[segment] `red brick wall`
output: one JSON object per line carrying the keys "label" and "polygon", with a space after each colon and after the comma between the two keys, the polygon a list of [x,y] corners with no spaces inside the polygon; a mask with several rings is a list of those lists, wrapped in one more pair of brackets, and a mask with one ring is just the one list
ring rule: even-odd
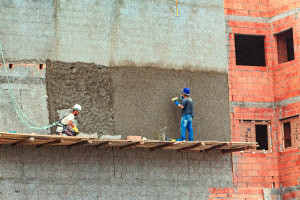
{"label": "red brick wall", "polygon": [[263,189],[261,188],[217,188],[209,188],[209,190],[211,193],[209,197],[209,200],[218,200],[222,199],[231,200],[243,200],[247,199],[256,200],[264,200],[263,191]]}
{"label": "red brick wall", "polygon": [[278,169],[278,159],[279,153],[234,153],[235,161],[233,165],[233,180],[234,186],[240,187],[269,188],[280,188],[280,179]]}
{"label": "red brick wall", "polygon": [[224,0],[224,4],[225,14],[228,15],[248,16],[255,17],[272,17],[296,8],[300,8],[300,2],[297,0]]}
{"label": "red brick wall", "polygon": [[[230,31],[228,35],[229,43],[229,90],[231,102],[253,102],[273,103],[300,96],[300,14],[291,14],[291,15],[269,23],[253,22],[240,21],[228,21],[228,26]],[[270,151],[266,153],[258,152],[233,153],[233,178],[234,188],[228,189],[210,189],[211,192],[210,199],[263,199],[263,195],[262,188],[269,188],[278,189],[284,187],[290,187],[299,185],[300,181],[300,163],[299,159],[300,135],[300,120],[295,127],[298,127],[294,136],[297,139],[293,148],[285,149],[282,153],[282,128],[281,119],[291,117],[300,114],[300,102],[298,102],[274,108],[246,107],[233,107],[231,114],[232,136],[232,141],[252,141],[253,137],[251,133],[247,134],[242,123],[243,120],[250,120],[270,121],[271,130],[270,137],[272,145]],[[225,15],[230,15],[269,18],[294,9],[300,7],[300,0],[224,0]],[[250,66],[240,66],[236,65],[235,45],[234,34],[261,35],[265,35],[265,49],[266,67]],[[278,64],[277,39],[275,35],[290,28],[293,28],[294,50],[295,60]],[[299,191],[282,194],[282,199],[290,199],[299,197]],[[238,192],[243,189],[245,192]]]}
{"label": "red brick wall", "polygon": [[278,162],[278,166],[280,178],[280,182],[282,186],[282,187],[286,187],[295,186],[300,184],[300,149],[298,148],[299,149],[294,149],[285,151],[280,153],[279,161]]}

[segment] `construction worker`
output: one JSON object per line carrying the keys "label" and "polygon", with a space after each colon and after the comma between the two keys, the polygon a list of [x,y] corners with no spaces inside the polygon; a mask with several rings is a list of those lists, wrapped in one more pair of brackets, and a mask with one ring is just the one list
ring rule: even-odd
{"label": "construction worker", "polygon": [[178,138],[177,141],[185,141],[186,139],[186,128],[187,128],[189,133],[188,137],[189,141],[193,141],[193,135],[192,120],[194,115],[193,108],[193,102],[191,98],[190,96],[189,98],[190,93],[190,89],[188,88],[184,88],[182,91],[182,95],[180,99],[181,99],[181,103],[180,103],[176,100],[175,99],[175,104],[182,109],[181,126],[181,138]]}
{"label": "construction worker", "polygon": [[79,132],[77,127],[75,126],[73,121],[74,121],[75,116],[78,116],[81,110],[81,106],[79,104],[75,104],[72,108],[73,110],[72,112],[67,115],[66,115],[60,119],[59,123],[58,121],[56,132],[58,132],[56,133],[62,136],[63,134],[69,136],[76,136]]}

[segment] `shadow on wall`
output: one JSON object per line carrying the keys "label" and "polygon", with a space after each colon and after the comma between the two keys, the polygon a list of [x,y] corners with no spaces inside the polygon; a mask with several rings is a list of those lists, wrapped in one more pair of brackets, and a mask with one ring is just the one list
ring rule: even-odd
{"label": "shadow on wall", "polygon": [[47,84],[48,102],[50,117],[50,122],[58,120],[58,110],[68,108],[77,103],[81,104],[83,109],[80,117],[78,120],[78,126],[80,131],[90,133],[121,135],[123,140],[129,135],[140,135],[150,139],[154,139],[154,134],[157,130],[167,127],[166,136],[170,138],[177,138],[180,134],[180,123],[181,111],[171,100],[172,97],[181,95],[181,89],[188,86],[191,90],[191,96],[194,102],[194,108],[195,116],[193,121],[194,133],[194,140],[221,140],[230,141],[230,121],[228,95],[228,75],[225,73],[164,69],[149,67],[109,67],[97,66],[93,64],[79,63],[48,62],[46,76]]}

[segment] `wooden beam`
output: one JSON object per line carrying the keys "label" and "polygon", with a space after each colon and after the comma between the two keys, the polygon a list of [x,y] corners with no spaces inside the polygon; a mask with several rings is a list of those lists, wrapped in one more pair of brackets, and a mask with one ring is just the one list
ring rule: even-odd
{"label": "wooden beam", "polygon": [[244,147],[232,149],[222,149],[222,153],[230,153],[238,151],[249,150],[247,149],[252,149],[255,147],[251,146],[252,147],[247,146],[249,147]]}
{"label": "wooden beam", "polygon": [[60,139],[58,140],[56,140],[48,142],[41,144],[35,146],[38,148],[40,148],[46,145],[50,145],[60,143],[63,141]]}
{"label": "wooden beam", "polygon": [[207,149],[204,149],[205,152],[211,151],[211,150],[215,149],[225,146],[229,145],[227,144],[229,143],[226,143],[222,144],[214,145],[214,146]]}
{"label": "wooden beam", "polygon": [[19,146],[24,144],[29,143],[34,141],[34,137],[28,137],[30,138],[23,139],[16,142],[10,145],[13,146]]}
{"label": "wooden beam", "polygon": [[109,145],[109,141],[106,141],[101,143],[93,146],[96,148],[98,148],[102,146]]}
{"label": "wooden beam", "polygon": [[140,143],[141,142],[134,142],[132,143],[131,143],[118,147],[118,149],[123,149],[129,147],[134,146]]}
{"label": "wooden beam", "polygon": [[203,146],[203,142],[199,142],[201,143],[194,144],[190,146],[182,148],[177,150],[177,152],[180,152],[193,149],[200,146]]}
{"label": "wooden beam", "polygon": [[150,148],[150,151],[153,151],[164,148],[165,147],[174,145],[174,143],[163,143],[165,144],[158,145],[154,147]]}
{"label": "wooden beam", "polygon": [[76,146],[87,144],[90,142],[87,140],[83,141],[80,141],[76,143],[69,145],[66,146],[69,148]]}

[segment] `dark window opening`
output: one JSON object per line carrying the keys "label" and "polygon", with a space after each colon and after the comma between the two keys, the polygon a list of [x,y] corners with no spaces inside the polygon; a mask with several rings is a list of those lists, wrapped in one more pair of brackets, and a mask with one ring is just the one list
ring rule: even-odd
{"label": "dark window opening", "polygon": [[276,36],[277,40],[277,46],[278,58],[278,62],[279,64],[287,62],[295,59],[294,54],[293,34],[293,29],[288,29],[290,30],[287,30],[277,34]]}
{"label": "dark window opening", "polygon": [[265,59],[264,36],[258,36],[242,35],[236,34],[235,37],[235,41],[236,61],[236,65],[259,66],[266,66]]}
{"label": "dark window opening", "polygon": [[257,150],[268,150],[268,134],[267,125],[255,125],[256,137],[256,142],[258,143],[259,147],[257,147]]}
{"label": "dark window opening", "polygon": [[9,69],[11,69],[15,66],[13,64],[9,64]]}
{"label": "dark window opening", "polygon": [[284,147],[286,148],[291,147],[291,129],[290,122],[285,122],[287,123],[283,123],[284,135]]}
{"label": "dark window opening", "polygon": [[39,64],[39,69],[42,70],[43,68],[43,64]]}

